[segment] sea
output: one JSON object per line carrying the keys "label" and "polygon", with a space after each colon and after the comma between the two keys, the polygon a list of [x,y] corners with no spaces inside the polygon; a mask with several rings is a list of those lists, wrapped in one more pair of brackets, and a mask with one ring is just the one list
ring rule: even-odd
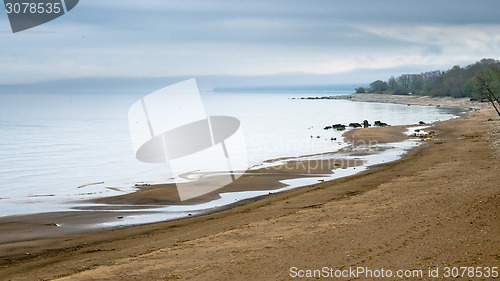
{"label": "sea", "polygon": [[[69,94],[18,94],[0,93],[0,217],[15,215],[62,211],[75,211],[75,207],[88,204],[87,199],[119,195],[136,191],[136,184],[152,184],[168,182],[168,175],[163,164],[144,163],[137,160],[132,146],[128,118],[128,109],[138,100],[149,93]],[[267,160],[337,151],[349,145],[342,140],[342,131],[324,130],[326,126],[339,123],[346,124],[367,120],[371,123],[377,120],[393,125],[417,124],[421,121],[428,123],[455,118],[462,110],[431,106],[412,106],[382,103],[370,103],[328,99],[300,99],[304,97],[317,97],[351,94],[343,91],[312,92],[270,92],[200,92],[207,115],[220,115],[236,117],[240,122],[246,144],[248,167],[252,169],[268,165]],[[221,199],[214,202],[190,206],[165,206],[154,214],[150,213],[120,221],[120,225],[152,222],[177,218],[252,197],[265,195],[269,192],[248,192],[222,194]],[[368,161],[364,167],[397,159],[413,146],[418,145],[418,141],[391,144],[387,151]],[[349,175],[364,170],[346,169],[329,177],[287,180],[288,189]],[[115,226],[114,221],[107,226]]]}

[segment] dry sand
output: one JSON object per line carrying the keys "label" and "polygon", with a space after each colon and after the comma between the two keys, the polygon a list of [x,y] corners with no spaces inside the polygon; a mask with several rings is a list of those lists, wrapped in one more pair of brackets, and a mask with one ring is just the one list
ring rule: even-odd
{"label": "dry sand", "polygon": [[486,134],[492,123],[488,118],[496,118],[491,110],[466,114],[463,118],[435,123],[432,128],[439,135],[412,151],[402,159],[347,178],[268,196],[259,200],[249,200],[233,208],[217,213],[182,220],[94,233],[62,236],[0,245],[0,276],[5,280],[173,280],[181,279],[204,280],[276,280],[289,279],[289,269],[294,266],[303,269],[320,269],[325,266],[336,269],[360,266],[376,269],[424,269],[448,266],[499,266],[500,262],[500,163],[491,146],[492,141]]}
{"label": "dry sand", "polygon": [[493,119],[489,121],[490,128],[487,134],[488,137],[490,138],[491,144],[492,149],[496,152],[496,156],[500,159],[500,119]]}

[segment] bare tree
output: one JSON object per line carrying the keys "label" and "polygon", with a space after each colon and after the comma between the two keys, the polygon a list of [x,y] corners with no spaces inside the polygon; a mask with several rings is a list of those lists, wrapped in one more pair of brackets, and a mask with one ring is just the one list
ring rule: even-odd
{"label": "bare tree", "polygon": [[500,116],[500,103],[499,99],[500,93],[500,64],[496,64],[489,67],[491,69],[481,70],[477,73],[475,77],[477,80],[477,89],[479,94],[481,98],[484,98],[490,102],[495,109],[498,115]]}
{"label": "bare tree", "polygon": [[404,88],[410,88],[411,84],[411,74],[402,74],[396,79],[399,85],[400,86]]}

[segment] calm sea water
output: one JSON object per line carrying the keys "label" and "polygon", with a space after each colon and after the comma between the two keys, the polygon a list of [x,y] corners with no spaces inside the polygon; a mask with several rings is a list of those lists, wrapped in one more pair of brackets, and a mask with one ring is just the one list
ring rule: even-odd
{"label": "calm sea water", "polygon": [[[69,207],[64,203],[76,200],[115,195],[134,191],[136,182],[161,183],[166,181],[167,174],[163,165],[141,163],[136,160],[130,140],[127,116],[129,107],[143,95],[133,94],[109,94],[105,95],[89,94],[11,94],[1,93],[0,101],[0,216],[39,212],[65,210]],[[347,145],[341,141],[341,132],[322,129],[330,124],[381,120],[392,125],[414,124],[420,121],[429,122],[454,118],[453,112],[443,108],[372,103],[362,103],[338,100],[312,100],[290,99],[300,97],[348,94],[344,92],[326,93],[309,92],[291,93],[219,93],[208,92],[202,94],[207,113],[211,115],[227,115],[239,118],[246,138],[249,166],[259,165],[265,160],[288,156],[297,156],[337,150]],[[339,141],[330,141],[335,137]],[[117,187],[118,191],[108,187]]]}

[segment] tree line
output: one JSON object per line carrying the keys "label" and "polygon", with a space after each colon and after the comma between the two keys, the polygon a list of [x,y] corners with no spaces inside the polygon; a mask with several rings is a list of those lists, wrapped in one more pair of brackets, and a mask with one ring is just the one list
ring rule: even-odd
{"label": "tree line", "polygon": [[490,98],[498,102],[499,89],[498,88],[498,83],[500,72],[500,61],[493,59],[483,59],[475,63],[462,68],[458,65],[446,71],[431,71],[418,74],[403,74],[397,77],[390,77],[387,81],[377,80],[371,83],[369,88],[360,87],[355,89],[357,93],[382,93],[402,95],[409,94],[435,96],[470,97]]}

